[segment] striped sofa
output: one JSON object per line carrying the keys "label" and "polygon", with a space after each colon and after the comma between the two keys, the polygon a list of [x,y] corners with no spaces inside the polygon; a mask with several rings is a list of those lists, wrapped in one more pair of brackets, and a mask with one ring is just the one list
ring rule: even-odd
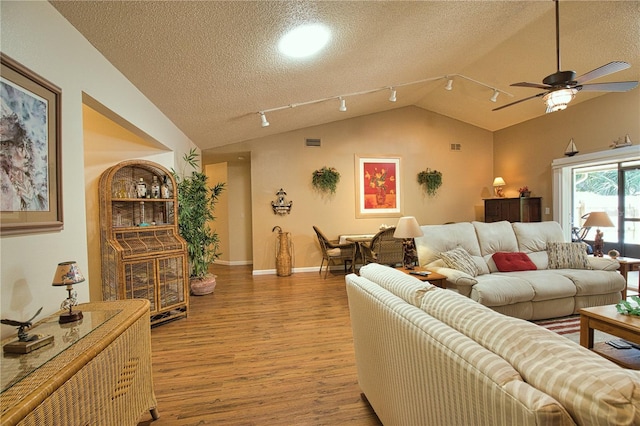
{"label": "striped sofa", "polygon": [[475,425],[640,425],[640,373],[622,368],[559,335],[523,320],[503,315],[455,292],[438,288],[392,268],[376,264],[361,267],[360,275],[350,274],[345,277],[352,325],[359,385],[364,395],[384,425]]}
{"label": "striped sofa", "polygon": [[[617,271],[619,263],[611,259],[588,257],[579,244],[565,243],[563,233],[559,223],[552,221],[533,223],[511,223],[503,221],[494,223],[466,222],[442,225],[421,225],[424,235],[415,239],[420,264],[446,276],[447,286],[470,298],[503,314],[528,320],[554,318],[577,313],[581,308],[613,304],[621,300],[621,292],[626,286],[625,280]],[[499,256],[525,256],[531,268],[499,268],[495,258]],[[447,253],[459,252],[459,259],[447,259]]]}

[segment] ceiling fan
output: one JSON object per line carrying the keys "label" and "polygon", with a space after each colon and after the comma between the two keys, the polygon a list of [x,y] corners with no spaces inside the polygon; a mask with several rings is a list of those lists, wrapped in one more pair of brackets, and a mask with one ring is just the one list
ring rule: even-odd
{"label": "ceiling fan", "polygon": [[572,71],[561,71],[560,64],[559,15],[559,0],[555,0],[556,30],[556,41],[557,71],[543,79],[543,84],[523,82],[511,84],[513,86],[543,89],[546,91],[537,94],[499,107],[492,109],[496,111],[534,98],[542,97],[547,106],[547,113],[565,109],[578,91],[621,92],[625,92],[637,87],[639,82],[635,81],[583,84],[590,81],[631,67],[628,63],[620,61],[611,62],[584,74],[576,78],[576,73]]}

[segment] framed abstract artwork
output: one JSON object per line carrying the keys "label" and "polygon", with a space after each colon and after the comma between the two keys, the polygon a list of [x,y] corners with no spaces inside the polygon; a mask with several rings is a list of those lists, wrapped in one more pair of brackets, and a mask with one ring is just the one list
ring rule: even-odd
{"label": "framed abstract artwork", "polygon": [[6,235],[58,231],[63,228],[61,171],[61,90],[57,87],[7,56],[0,53],[1,66],[0,81],[0,235]]}
{"label": "framed abstract artwork", "polygon": [[401,180],[400,176],[401,158],[397,156],[361,156],[355,155],[356,194],[356,218],[379,217],[398,217],[402,216],[401,205]]}

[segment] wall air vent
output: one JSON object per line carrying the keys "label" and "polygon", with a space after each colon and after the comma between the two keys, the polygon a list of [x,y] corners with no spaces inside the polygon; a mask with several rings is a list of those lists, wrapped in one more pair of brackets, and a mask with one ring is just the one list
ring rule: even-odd
{"label": "wall air vent", "polygon": [[461,151],[461,144],[457,143],[453,143],[451,144],[450,145],[450,150],[453,151]]}
{"label": "wall air vent", "polygon": [[321,139],[317,139],[307,138],[306,141],[306,146],[313,147],[320,147],[321,145]]}

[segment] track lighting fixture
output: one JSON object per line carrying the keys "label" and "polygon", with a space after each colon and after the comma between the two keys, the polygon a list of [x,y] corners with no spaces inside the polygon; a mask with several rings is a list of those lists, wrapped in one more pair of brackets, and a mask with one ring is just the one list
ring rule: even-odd
{"label": "track lighting fixture", "polygon": [[392,87],[389,89],[391,90],[391,94],[389,98],[389,101],[392,102],[396,102],[397,98],[397,94],[396,90]]}
{"label": "track lighting fixture", "polygon": [[264,112],[263,113],[262,111],[258,113],[261,115],[261,125],[264,129],[264,127],[268,127],[270,124],[267,120],[267,119]]}
{"label": "track lighting fixture", "polygon": [[339,97],[340,102],[339,111],[343,112],[347,111],[346,102],[345,98]]}
{"label": "track lighting fixture", "polygon": [[451,79],[450,78],[447,82],[446,87],[445,85],[445,90],[451,91],[452,90],[453,80]]}
{"label": "track lighting fixture", "polygon": [[514,95],[510,93],[473,79],[460,74],[450,74],[442,76],[433,77],[406,83],[396,84],[373,89],[350,93],[297,103],[262,110],[257,113],[261,115],[261,123],[262,127],[267,127],[271,124],[267,120],[265,113],[289,109],[297,107],[311,105],[331,101],[339,100],[339,111],[343,112],[347,111],[346,101],[345,97],[351,97],[370,94],[390,90],[390,97],[387,99],[391,102],[396,102],[397,98],[397,88],[407,86],[442,80],[448,80],[445,89],[450,91],[453,87],[453,79],[454,77],[466,80],[492,90],[493,94],[490,99],[492,102],[496,102],[499,94],[504,94],[513,97]]}

